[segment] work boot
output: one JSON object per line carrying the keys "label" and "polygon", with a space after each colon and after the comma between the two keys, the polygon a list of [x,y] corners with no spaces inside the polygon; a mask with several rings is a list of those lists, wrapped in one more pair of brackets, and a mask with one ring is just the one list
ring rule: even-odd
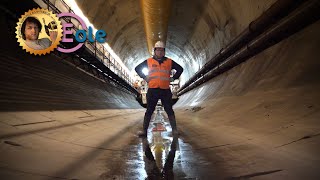
{"label": "work boot", "polygon": [[151,118],[152,117],[149,117],[145,116],[144,118],[143,127],[143,131],[138,132],[138,136],[141,137],[147,137],[147,132]]}
{"label": "work boot", "polygon": [[172,135],[174,136],[178,136],[179,135],[179,131],[178,133],[176,122],[175,115],[171,115],[173,116],[168,116],[169,120],[172,130]]}

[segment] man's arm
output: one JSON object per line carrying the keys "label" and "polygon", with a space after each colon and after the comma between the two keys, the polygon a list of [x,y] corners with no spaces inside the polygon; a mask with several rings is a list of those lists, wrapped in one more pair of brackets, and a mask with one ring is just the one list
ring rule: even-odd
{"label": "man's arm", "polygon": [[144,61],[138,65],[135,69],[135,70],[140,77],[144,79],[146,79],[146,75],[144,75],[142,71],[144,67],[145,68],[148,68],[147,61],[146,59],[145,61]]}
{"label": "man's arm", "polygon": [[182,73],[183,72],[183,68],[178,64],[174,61],[172,61],[172,69],[175,69],[176,71],[176,72],[173,77],[173,79],[178,79]]}

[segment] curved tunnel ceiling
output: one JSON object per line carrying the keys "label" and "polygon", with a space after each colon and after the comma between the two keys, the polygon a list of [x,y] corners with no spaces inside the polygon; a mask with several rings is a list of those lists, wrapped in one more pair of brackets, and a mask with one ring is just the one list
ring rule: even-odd
{"label": "curved tunnel ceiling", "polygon": [[[171,15],[169,19],[166,45],[167,47],[166,56],[171,57],[185,68],[182,78],[182,84],[191,76],[222,48],[227,44],[245,28],[249,23],[260,15],[273,4],[276,0],[260,1],[230,1],[221,0],[217,1],[201,0],[196,1],[192,0],[177,0],[172,2]],[[149,57],[147,41],[143,21],[142,12],[139,1],[135,0],[117,0],[105,1],[101,0],[97,1],[81,0],[76,0],[77,4],[92,23],[99,29],[104,29],[108,34],[108,41],[110,45],[122,60],[127,67],[132,71],[137,64]]]}
{"label": "curved tunnel ceiling", "polygon": [[78,0],[76,2],[83,12],[88,18],[91,23],[94,24],[97,29],[102,29],[106,31],[108,35],[107,40],[110,46],[119,57],[130,70],[140,61],[148,57],[147,47],[141,13],[139,1],[133,0],[117,0],[107,1],[101,0],[97,1],[83,0],[84,1]]}

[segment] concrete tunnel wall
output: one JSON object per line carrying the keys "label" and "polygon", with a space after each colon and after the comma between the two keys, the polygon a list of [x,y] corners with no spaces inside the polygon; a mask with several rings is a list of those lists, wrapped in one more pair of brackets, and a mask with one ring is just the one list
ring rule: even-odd
{"label": "concrete tunnel wall", "polygon": [[[186,139],[197,148],[202,150],[220,168],[216,173],[226,172],[237,177],[249,177],[256,172],[265,172],[269,170],[278,170],[282,172],[272,176],[266,176],[266,179],[271,178],[281,179],[285,178],[294,179],[308,178],[313,179],[319,178],[318,172],[319,160],[318,153],[320,149],[319,134],[320,76],[319,70],[320,65],[318,53],[320,49],[320,39],[318,34],[320,25],[318,21],[287,39],[255,56],[243,63],[182,96],[175,106],[178,119],[178,124]],[[209,2],[195,27],[185,47],[185,54],[180,58],[184,63],[191,64],[187,72],[188,76],[193,73],[193,69],[197,70],[197,64],[204,64],[206,60],[214,55],[234,38],[275,1],[250,1],[250,3],[222,1]],[[238,174],[247,175],[247,176],[235,176]],[[186,59],[194,59],[192,63]],[[179,39],[183,41],[183,36]]]}
{"label": "concrete tunnel wall", "polygon": [[[281,170],[279,178],[296,178],[307,177],[311,179],[315,179],[320,176],[316,173],[319,169],[319,148],[320,88],[320,79],[318,55],[320,48],[320,39],[318,34],[320,27],[320,23],[317,22],[310,26],[225,73],[215,78],[198,88],[183,95],[175,106],[178,125],[183,137],[196,147],[203,150],[209,160],[217,164],[221,171],[235,176],[255,172],[263,172],[269,170]],[[119,90],[110,84],[104,83],[58,60],[52,55],[45,58],[28,55],[17,45],[13,28],[15,24],[1,15],[1,25],[9,28],[4,30],[4,41],[9,44],[1,44],[1,109],[21,111],[27,110],[74,109],[106,109],[135,108],[139,107],[133,96]],[[183,81],[187,80],[195,72],[211,57],[227,44],[275,1],[187,1],[175,1],[176,13],[169,22],[168,43],[167,53],[184,66],[185,70],[183,77]],[[130,53],[137,49],[129,48],[125,55],[121,53],[126,46],[122,33],[112,32],[118,35],[119,40],[111,39],[121,57],[127,57],[132,60],[139,58],[144,59],[147,54],[139,53]],[[117,9],[113,11],[119,19],[122,15]],[[195,15],[192,21],[182,17]],[[134,63],[126,62],[130,69],[134,68]],[[199,8],[195,13],[191,12],[194,6]],[[134,19],[134,23],[138,23],[140,19]],[[122,29],[114,28],[110,24],[109,29]],[[136,40],[134,37],[128,44]],[[141,40],[142,33],[137,38]]]}
{"label": "concrete tunnel wall", "polygon": [[278,170],[283,171],[277,175],[264,177],[268,179],[299,179],[303,178],[312,179],[319,179],[319,161],[318,153],[320,149],[319,134],[319,122],[320,114],[319,110],[320,100],[320,77],[318,55],[320,48],[320,40],[318,34],[320,23],[317,22],[284,41],[270,48],[240,65],[206,83],[198,88],[183,95],[176,105],[176,115],[178,119],[178,124],[186,139],[197,148],[202,149],[216,164],[224,168],[216,171],[231,174],[253,175],[253,172],[265,172],[269,170]]}

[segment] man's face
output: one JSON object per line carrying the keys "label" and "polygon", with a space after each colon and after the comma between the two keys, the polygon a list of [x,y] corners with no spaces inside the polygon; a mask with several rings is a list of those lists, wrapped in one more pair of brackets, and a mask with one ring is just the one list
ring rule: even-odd
{"label": "man's face", "polygon": [[161,58],[164,57],[165,53],[164,48],[155,48],[155,54],[157,58]]}
{"label": "man's face", "polygon": [[37,26],[38,25],[32,22],[26,22],[25,33],[26,40],[37,40],[39,35],[39,27]]}

